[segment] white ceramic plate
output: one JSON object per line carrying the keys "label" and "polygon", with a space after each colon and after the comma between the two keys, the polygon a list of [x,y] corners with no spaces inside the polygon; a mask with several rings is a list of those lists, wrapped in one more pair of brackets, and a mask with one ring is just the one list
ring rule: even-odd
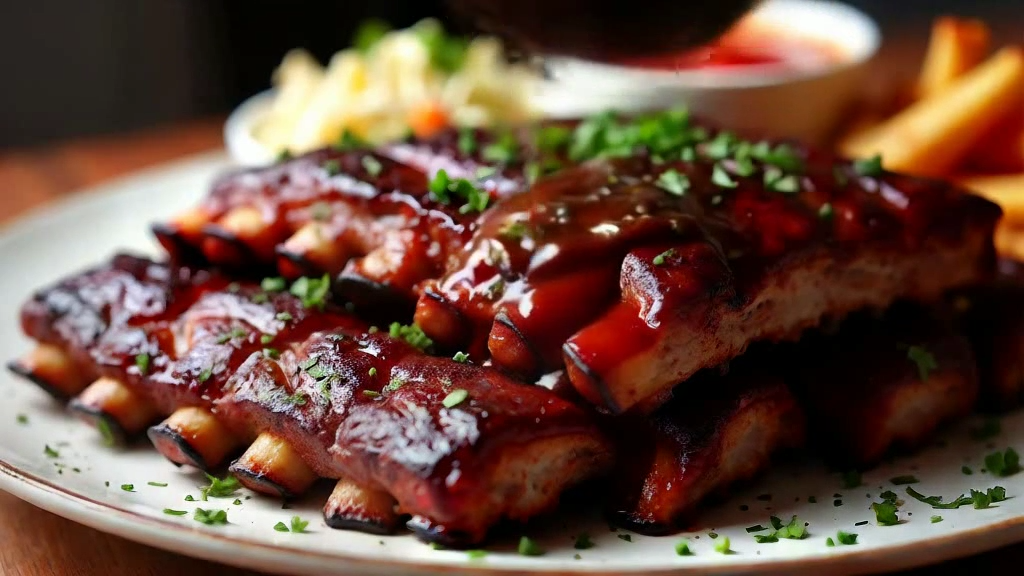
{"label": "white ceramic plate", "polygon": [[[485,558],[470,560],[465,553],[432,549],[409,536],[381,537],[328,529],[318,513],[326,493],[315,494],[283,511],[279,501],[240,493],[241,505],[232,504],[233,498],[197,503],[203,507],[228,509],[229,526],[208,527],[191,519],[197,504],[183,501],[187,493],[197,497],[204,480],[196,471],[175,468],[143,444],[120,450],[105,448],[88,426],[69,419],[58,405],[32,386],[3,373],[0,386],[0,487],[45,509],[96,528],[181,553],[264,570],[293,573],[340,574],[536,573],[543,574],[608,573],[662,574],[753,571],[823,573],[875,571],[936,562],[1024,540],[1024,474],[998,479],[981,472],[985,453],[1011,446],[1024,448],[1024,413],[1002,418],[1002,434],[987,442],[973,441],[967,431],[981,420],[976,417],[942,435],[946,442],[864,474],[865,486],[843,490],[840,476],[812,463],[780,465],[769,475],[704,513],[698,531],[662,538],[614,533],[596,516],[585,518],[560,514],[496,541]],[[18,331],[18,308],[34,288],[84,266],[104,260],[117,248],[157,253],[146,226],[195,202],[224,161],[220,156],[201,157],[114,183],[24,219],[0,233],[0,261],[7,273],[0,277],[0,349],[14,357],[31,345]],[[904,487],[891,485],[888,478],[912,473],[922,480],[913,486],[924,493],[953,497],[970,489],[1004,485],[1011,498],[988,509],[934,510],[905,496]],[[788,520],[794,513],[808,523],[808,539],[757,545],[744,527],[767,523],[773,514]],[[901,525],[878,527],[869,506],[883,489],[894,489],[907,501],[900,509]],[[526,532],[549,550],[543,557],[522,557],[514,553],[515,538]],[[277,533],[272,526],[296,515],[310,521],[308,534]],[[840,530],[859,534],[857,545],[826,547],[825,540]],[[587,530],[597,546],[574,554],[572,536]],[[687,537],[695,556],[677,557],[673,545]],[[717,554],[713,547],[725,537],[731,538],[732,555]],[[188,515],[174,518],[162,512],[166,508],[188,511]],[[60,452],[57,459],[44,454],[46,445]],[[975,470],[969,477],[961,472],[963,464]],[[122,484],[134,484],[134,493],[121,490]],[[942,515],[943,522],[930,523],[932,514]]]}

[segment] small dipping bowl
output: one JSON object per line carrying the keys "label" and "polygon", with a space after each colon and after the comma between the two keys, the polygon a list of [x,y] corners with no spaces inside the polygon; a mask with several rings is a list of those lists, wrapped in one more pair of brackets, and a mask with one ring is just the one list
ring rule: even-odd
{"label": "small dipping bowl", "polygon": [[881,45],[878,25],[861,11],[842,3],[811,0],[767,0],[735,27],[716,48],[615,63],[553,57],[544,60],[549,79],[542,85],[536,104],[545,116],[559,118],[580,116],[611,109],[626,113],[685,106],[696,116],[724,127],[756,135],[798,138],[811,143],[820,143],[828,137],[856,99],[866,78],[866,65]]}

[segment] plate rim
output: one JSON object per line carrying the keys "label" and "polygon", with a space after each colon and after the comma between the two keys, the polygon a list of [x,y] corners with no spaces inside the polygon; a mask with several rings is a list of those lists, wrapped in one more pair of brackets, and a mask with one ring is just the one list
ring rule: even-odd
{"label": "plate rim", "polygon": [[[629,573],[624,567],[588,564],[534,570],[520,565],[501,565],[469,561],[375,558],[339,550],[330,552],[278,546],[217,533],[214,529],[191,527],[131,511],[112,502],[98,500],[40,477],[5,460],[0,453],[0,490],[56,515],[97,530],[174,553],[220,563],[278,573],[293,573],[396,574],[504,575],[514,573],[548,576],[591,574],[607,575]],[[741,561],[653,568],[641,567],[642,573],[657,576],[761,572],[807,574],[893,571],[933,565],[1024,541],[1024,513],[987,524],[893,546],[836,549],[832,554],[801,558],[764,558],[752,556]],[[174,177],[194,170],[232,167],[223,149],[199,153],[149,167],[81,189],[27,211],[0,226],[0,247],[49,219],[68,217],[92,203],[106,201],[140,186],[149,179]]]}

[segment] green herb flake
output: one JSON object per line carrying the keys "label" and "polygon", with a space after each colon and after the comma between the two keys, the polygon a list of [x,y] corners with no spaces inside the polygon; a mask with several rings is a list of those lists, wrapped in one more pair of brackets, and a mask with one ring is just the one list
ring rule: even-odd
{"label": "green herb flake", "polygon": [[663,266],[669,258],[675,255],[675,249],[669,249],[660,253],[653,258],[652,263],[656,266]]}
{"label": "green herb flake", "polygon": [[305,533],[308,526],[309,522],[304,520],[298,516],[293,516],[290,521],[290,528],[292,533]]}
{"label": "green herb flake", "polygon": [[314,308],[322,310],[326,305],[330,290],[331,284],[329,274],[324,274],[321,278],[302,277],[298,278],[290,287],[290,293],[300,299],[304,308]]}
{"label": "green herb flake", "polygon": [[364,54],[368,52],[375,46],[391,31],[390,25],[386,22],[380,19],[372,18],[362,22],[357,29],[353,37],[352,46],[358,51]]}
{"label": "green herb flake", "polygon": [[44,445],[44,453],[47,457],[52,458],[59,458],[60,456],[59,452],[53,448],[48,445]]}
{"label": "green herb flake", "polygon": [[683,196],[691,186],[688,176],[673,169],[669,169],[660,174],[656,182],[658,187],[676,196]]}
{"label": "green herb flake", "polygon": [[376,367],[371,367],[368,371],[368,375],[371,377],[373,377],[377,375],[377,371]]}
{"label": "green herb flake", "polygon": [[150,366],[150,355],[146,353],[141,353],[136,355],[134,361],[135,361],[135,365],[141,374],[144,375],[148,374]]}
{"label": "green herb flake", "polygon": [[332,177],[340,174],[341,170],[341,166],[339,161],[335,159],[329,159],[322,163],[321,167],[325,172],[328,177]]}
{"label": "green herb flake", "polygon": [[397,322],[393,322],[389,328],[389,334],[391,338],[400,339],[417,348],[423,351],[427,351],[433,346],[433,342],[423,331],[417,324],[403,325]]}
{"label": "green herb flake", "polygon": [[487,556],[487,551],[479,549],[466,550],[465,553],[469,560],[478,560],[482,559]]}
{"label": "green herb flake", "polygon": [[1013,475],[1021,470],[1019,454],[1012,448],[1008,448],[1002,452],[998,451],[987,455],[984,460],[986,469],[993,475],[999,477],[1004,477]]}
{"label": "green herb flake", "polygon": [[26,425],[29,423],[29,419],[27,415],[22,413],[20,413],[16,415],[16,422],[20,425]]}
{"label": "green herb flake", "polygon": [[516,160],[518,153],[518,145],[514,136],[511,132],[503,132],[496,141],[484,147],[480,153],[484,161],[509,164]]}
{"label": "green herb flake", "polygon": [[285,290],[287,286],[286,280],[282,277],[267,277],[262,279],[260,286],[262,291],[269,292],[281,292]]}
{"label": "green herb flake", "polygon": [[169,485],[166,483],[151,481],[149,482],[147,482],[147,485],[155,487],[166,487]]}
{"label": "green herb flake", "polygon": [[288,532],[289,530],[288,526],[282,522],[281,523],[280,521],[275,524],[273,528],[275,531],[282,532]]}
{"label": "green herb flake", "polygon": [[899,524],[899,519],[897,514],[898,508],[895,503],[885,501],[878,503],[873,503],[870,508],[875,512],[877,524],[881,526],[891,526]]}
{"label": "green herb flake", "polygon": [[192,502],[196,501],[194,497],[191,495],[186,495],[184,499],[184,500],[188,502]]}
{"label": "green herb flake", "polygon": [[228,523],[227,514],[225,510],[212,509],[208,510],[196,508],[194,515],[194,520],[207,525],[223,525]]}
{"label": "green herb flake", "polygon": [[881,155],[876,155],[869,158],[853,161],[853,169],[855,173],[861,176],[876,177],[880,176],[884,174]]}
{"label": "green herb flake", "polygon": [[276,335],[272,334],[262,334],[260,338],[261,345],[262,344],[267,344],[271,343],[274,339]]}
{"label": "green herb flake", "polygon": [[207,495],[217,498],[223,498],[233,496],[241,487],[239,482],[234,476],[228,476],[222,479],[207,473],[205,475],[210,482],[209,486],[202,488],[203,492]]}
{"label": "green herb flake", "polygon": [[621,540],[628,542],[632,542],[632,536],[629,534],[617,534],[617,537]]}
{"label": "green herb flake", "polygon": [[831,537],[828,537],[826,540],[826,546],[829,547],[833,547],[836,545]]}
{"label": "green herb flake", "polygon": [[242,505],[242,503],[241,499],[237,499],[237,498],[231,503],[234,505],[239,506],[237,505]]}
{"label": "green herb flake", "polygon": [[262,353],[264,357],[275,360],[280,358],[280,353],[277,349],[269,347],[262,348]]}
{"label": "green herb flake", "polygon": [[963,465],[961,468],[961,472],[965,475],[972,475],[973,471],[969,466]]}
{"label": "green herb flake", "polygon": [[477,147],[476,132],[474,128],[466,126],[459,129],[457,146],[460,152],[465,155],[471,155],[476,151]]}
{"label": "green herb flake", "polygon": [[716,163],[713,167],[711,181],[718,186],[724,188],[732,189],[738,187],[738,182],[733,179],[721,164]]}
{"label": "green herb flake", "polygon": [[373,390],[363,390],[362,395],[368,398],[372,399],[376,399],[382,397],[381,393]]}
{"label": "green herb flake", "polygon": [[170,508],[166,508],[162,510],[164,514],[174,516],[183,516],[187,514],[187,511],[171,509]]}
{"label": "green herb flake", "polygon": [[122,484],[120,487],[121,490],[127,492],[135,492],[135,488],[133,484]]}
{"label": "green herb flake", "polygon": [[285,322],[291,321],[294,317],[288,312],[280,312],[275,315],[275,317],[277,320]]}
{"label": "green herb flake", "polygon": [[106,446],[112,446],[116,443],[116,438],[110,424],[106,418],[101,418],[97,420],[96,427],[100,434],[102,443]]}
{"label": "green herb flake", "polygon": [[896,485],[903,485],[919,483],[920,482],[915,476],[911,475],[900,475],[902,476],[897,476],[890,479],[890,482]]}
{"label": "green herb flake", "polygon": [[841,531],[838,531],[836,540],[843,545],[855,545],[857,541],[858,534],[854,533],[849,533]]}
{"label": "green herb flake", "polygon": [[769,543],[775,543],[779,541],[778,537],[774,532],[768,534],[760,535],[762,534],[754,535],[755,542],[760,544]]}
{"label": "green herb flake", "polygon": [[464,363],[468,362],[469,358],[469,354],[460,351],[455,353],[453,357],[453,361],[460,363]]}
{"label": "green herb flake", "polygon": [[524,556],[540,556],[545,554],[545,550],[536,542],[527,536],[521,536],[518,546],[518,554]]}
{"label": "green herb flake", "polygon": [[197,378],[200,383],[208,381],[211,377],[213,372],[213,367],[205,367],[200,373]]}
{"label": "green herb flake", "polygon": [[731,543],[729,537],[724,537],[716,543],[714,547],[714,550],[719,553],[728,555],[733,553],[730,547]]}
{"label": "green herb flake", "polygon": [[[311,205],[309,209],[309,213],[312,220],[320,222],[325,222],[331,219],[332,211],[330,204],[320,201],[322,202],[317,202]],[[283,282],[281,290],[285,289],[284,288]]]}
{"label": "green herb flake", "polygon": [[933,515],[929,518],[931,523],[936,523],[941,522],[943,521],[943,517],[938,515]]}
{"label": "green herb flake", "polygon": [[932,354],[925,348],[925,347],[916,345],[908,347],[907,358],[916,364],[919,376],[922,382],[926,382],[931,371],[938,368],[937,362]]}
{"label": "green herb flake", "polygon": [[750,526],[745,529],[746,532],[749,533],[757,532],[766,530],[769,529],[759,524],[751,526]]}
{"label": "green herb flake", "polygon": [[694,554],[690,549],[688,540],[683,540],[676,543],[675,547],[675,551],[676,555],[681,556],[690,556]]}
{"label": "green herb flake", "polygon": [[574,548],[578,550],[583,550],[592,548],[595,546],[588,533],[580,533],[575,539]]}
{"label": "green herb flake", "polygon": [[469,393],[464,389],[456,389],[448,394],[442,401],[442,405],[446,408],[450,409],[455,407],[462,403],[469,397]]}
{"label": "green herb flake", "polygon": [[832,204],[826,202],[821,205],[818,211],[818,217],[824,220],[828,220],[832,218],[834,214],[834,210]]}

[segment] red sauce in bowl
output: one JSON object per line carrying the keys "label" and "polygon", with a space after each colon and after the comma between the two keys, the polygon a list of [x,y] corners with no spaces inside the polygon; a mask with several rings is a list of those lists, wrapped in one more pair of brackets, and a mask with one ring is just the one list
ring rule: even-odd
{"label": "red sauce in bowl", "polygon": [[839,47],[825,40],[799,35],[751,20],[744,20],[712,44],[693,50],[677,53],[616,61],[618,65],[657,70],[694,70],[698,69],[732,71],[754,66],[786,71],[816,69],[838,62],[842,55]]}

